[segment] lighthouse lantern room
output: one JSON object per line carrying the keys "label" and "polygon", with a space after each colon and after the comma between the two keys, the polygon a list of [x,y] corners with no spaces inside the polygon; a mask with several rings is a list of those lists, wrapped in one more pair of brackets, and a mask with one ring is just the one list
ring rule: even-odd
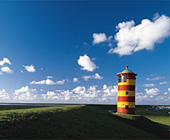
{"label": "lighthouse lantern room", "polygon": [[132,71],[128,69],[128,66],[125,67],[127,68],[123,71],[117,74],[118,78],[118,94],[117,109],[117,113],[134,114],[135,112],[135,84],[136,76],[137,74],[132,72]]}

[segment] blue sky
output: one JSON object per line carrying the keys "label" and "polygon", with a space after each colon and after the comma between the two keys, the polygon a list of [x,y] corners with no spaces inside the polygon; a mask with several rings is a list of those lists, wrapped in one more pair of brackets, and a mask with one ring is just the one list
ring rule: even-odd
{"label": "blue sky", "polygon": [[169,41],[170,29],[169,25],[170,21],[169,14],[169,1],[131,1],[106,1],[90,1],[86,2],[78,1],[72,1],[28,2],[10,2],[0,1],[0,66],[1,70],[0,75],[0,92],[1,102],[44,102],[67,103],[104,103],[115,104],[117,97],[117,73],[124,70],[127,64],[132,71],[138,74],[137,78],[136,101],[137,104],[169,104],[170,94],[169,77],[170,73],[169,64]]}

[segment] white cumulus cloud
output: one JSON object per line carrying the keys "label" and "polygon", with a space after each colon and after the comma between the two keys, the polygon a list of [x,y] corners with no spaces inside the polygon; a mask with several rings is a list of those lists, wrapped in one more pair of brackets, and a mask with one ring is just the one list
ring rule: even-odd
{"label": "white cumulus cloud", "polygon": [[48,79],[54,78],[51,76],[47,76],[47,80]]}
{"label": "white cumulus cloud", "polygon": [[1,68],[1,73],[3,73],[3,72],[12,74],[14,72],[8,67],[6,66]]}
{"label": "white cumulus cloud", "polygon": [[163,81],[163,82],[158,83],[161,85],[168,84],[170,82]]}
{"label": "white cumulus cloud", "polygon": [[156,77],[150,78],[146,78],[146,80],[150,81],[154,81],[164,79],[165,77],[158,76]]}
{"label": "white cumulus cloud", "polygon": [[9,100],[10,99],[10,95],[7,93],[5,89],[1,89],[3,90],[0,90],[0,101]]}
{"label": "white cumulus cloud", "polygon": [[153,21],[152,21],[148,19],[143,19],[140,24],[135,26],[135,22],[133,21],[134,20],[120,23],[116,26],[116,28],[118,31],[115,36],[115,40],[117,43],[117,47],[113,49],[112,47],[109,51],[109,53],[116,53],[120,55],[121,56],[125,55],[129,55],[133,54],[133,53],[144,49],[149,50],[153,50],[156,43],[162,43],[164,39],[168,37],[170,34],[170,17],[164,15],[160,16],[157,14],[153,19]]}
{"label": "white cumulus cloud", "polygon": [[36,70],[34,66],[34,65],[31,64],[31,65],[24,66],[23,64],[23,67],[29,72],[36,72]]}
{"label": "white cumulus cloud", "polygon": [[96,73],[93,75],[82,76],[82,78],[86,81],[88,81],[90,79],[102,79],[104,78],[97,73]]}
{"label": "white cumulus cloud", "polygon": [[116,103],[117,95],[117,93],[118,89],[116,85],[115,86],[111,86],[103,85],[103,87],[102,89],[98,89],[97,86],[93,85],[86,88],[85,86],[78,86],[71,90],[61,90],[49,91],[45,94],[42,94],[41,96],[43,100],[47,101],[51,101],[63,103],[98,103]]}
{"label": "white cumulus cloud", "polygon": [[78,78],[73,78],[73,82],[79,82]]}
{"label": "white cumulus cloud", "polygon": [[80,69],[83,70],[90,71],[90,72],[94,71],[97,67],[95,63],[90,59],[90,57],[85,54],[84,56],[79,56],[78,63],[82,68]]}
{"label": "white cumulus cloud", "polygon": [[112,39],[112,36],[109,36],[108,39],[105,33],[93,33],[92,38],[93,36],[93,44],[98,44],[103,42],[108,41]]}
{"label": "white cumulus cloud", "polygon": [[60,85],[64,84],[66,80],[65,79],[58,81],[54,82],[54,81],[50,79],[45,79],[47,80],[35,81],[30,82],[30,84],[43,85]]}
{"label": "white cumulus cloud", "polygon": [[152,88],[150,89],[145,89],[146,94],[149,95],[158,95],[160,91],[158,88]]}
{"label": "white cumulus cloud", "polygon": [[21,88],[14,91],[14,95],[13,100],[28,101],[32,100],[36,100],[38,97],[37,93],[36,95],[37,91],[36,89],[32,89],[27,86],[24,87],[21,87]]}
{"label": "white cumulus cloud", "polygon": [[0,61],[0,66],[4,66],[2,65],[7,64],[11,65],[11,63],[9,59],[7,58],[2,58],[4,59]]}
{"label": "white cumulus cloud", "polygon": [[76,93],[85,94],[86,92],[86,88],[83,86],[77,86],[77,87],[72,90],[72,91]]}
{"label": "white cumulus cloud", "polygon": [[142,86],[147,87],[155,87],[155,84],[151,83],[152,84],[145,84]]}
{"label": "white cumulus cloud", "polygon": [[2,66],[0,69],[0,75],[4,73],[8,73],[11,74],[14,72],[7,66],[3,66],[6,64],[12,65],[11,64],[11,63],[9,59],[7,58],[2,58],[4,59],[0,61],[0,66]]}
{"label": "white cumulus cloud", "polygon": [[168,88],[169,93],[170,92],[170,88]]}
{"label": "white cumulus cloud", "polygon": [[148,105],[152,104],[155,105],[162,104],[166,105],[165,104],[169,105],[170,95],[169,93],[170,93],[170,92],[167,92],[161,93],[161,91],[157,88],[152,88],[150,89],[145,89],[145,93],[139,92],[136,93],[136,103],[139,104],[150,104]]}

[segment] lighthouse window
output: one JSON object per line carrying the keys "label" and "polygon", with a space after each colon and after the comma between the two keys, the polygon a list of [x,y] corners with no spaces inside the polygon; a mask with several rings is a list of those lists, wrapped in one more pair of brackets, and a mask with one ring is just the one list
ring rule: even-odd
{"label": "lighthouse window", "polygon": [[128,109],[128,106],[125,106],[125,109]]}
{"label": "lighthouse window", "polygon": [[122,75],[124,76],[121,76],[121,82],[126,82],[126,75]]}
{"label": "lighthouse window", "polygon": [[128,92],[126,90],[126,95],[128,95]]}
{"label": "lighthouse window", "polygon": [[123,75],[118,77],[118,81],[119,83],[122,82],[126,82],[126,75]]}
{"label": "lighthouse window", "polygon": [[121,77],[119,75],[118,80],[118,82],[121,82]]}

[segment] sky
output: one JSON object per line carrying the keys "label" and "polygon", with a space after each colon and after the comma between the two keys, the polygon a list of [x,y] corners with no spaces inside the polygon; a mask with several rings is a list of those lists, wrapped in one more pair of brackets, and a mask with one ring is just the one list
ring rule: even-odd
{"label": "sky", "polygon": [[71,103],[104,104],[117,104],[117,76],[116,74],[124,70],[127,64],[130,70],[138,74],[136,78],[136,104],[151,104],[155,105],[160,104],[170,105],[170,69],[169,65],[170,29],[170,16],[169,1],[150,1],[0,1],[0,102],[19,102],[42,103]]}

